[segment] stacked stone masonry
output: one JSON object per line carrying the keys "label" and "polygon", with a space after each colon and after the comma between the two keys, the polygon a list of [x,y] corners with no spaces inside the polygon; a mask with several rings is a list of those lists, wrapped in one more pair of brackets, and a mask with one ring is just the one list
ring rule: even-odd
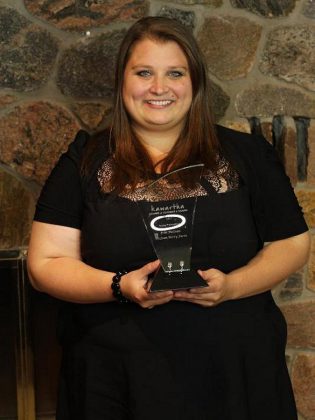
{"label": "stacked stone masonry", "polygon": [[43,183],[57,159],[71,141],[78,129],[83,128],[92,132],[103,128],[110,119],[114,77],[114,60],[121,38],[131,23],[142,16],[158,15],[171,17],[180,21],[194,32],[207,60],[212,85],[214,114],[219,123],[241,131],[262,133],[277,149],[303,208],[312,236],[312,250],[309,263],[275,289],[274,294],[283,311],[288,323],[288,361],[301,420],[315,420],[315,175],[315,2],[311,0],[280,0],[271,2],[264,0],[175,0],[171,1],[143,0],[120,0],[115,2],[70,0],[14,0],[0,0],[0,244],[0,250],[27,246],[35,200]]}

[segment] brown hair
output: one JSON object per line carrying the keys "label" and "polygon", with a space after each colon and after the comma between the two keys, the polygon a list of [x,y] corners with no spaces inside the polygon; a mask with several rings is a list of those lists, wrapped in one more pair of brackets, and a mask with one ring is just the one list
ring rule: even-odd
{"label": "brown hair", "polygon": [[175,41],[184,53],[188,62],[193,91],[192,103],[186,119],[186,123],[175,144],[165,159],[161,160],[161,167],[162,173],[188,165],[203,162],[207,168],[215,168],[218,142],[216,137],[210,103],[210,90],[206,64],[196,41],[191,31],[175,20],[163,17],[147,17],[141,19],[129,28],[122,42],[118,55],[116,67],[115,94],[111,135],[111,142],[114,153],[114,172],[112,180],[112,187],[118,193],[122,191],[128,183],[133,189],[140,181],[152,178],[154,168],[151,159],[132,129],[130,119],[124,105],[122,93],[124,80],[124,71],[135,44],[141,40],[148,38],[160,42]]}

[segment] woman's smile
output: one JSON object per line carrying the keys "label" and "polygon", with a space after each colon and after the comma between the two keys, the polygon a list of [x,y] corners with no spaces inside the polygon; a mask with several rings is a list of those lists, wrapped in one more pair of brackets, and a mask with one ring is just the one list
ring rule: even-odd
{"label": "woman's smile", "polygon": [[175,101],[172,100],[146,100],[145,102],[149,105],[155,108],[162,109],[169,106],[170,105]]}

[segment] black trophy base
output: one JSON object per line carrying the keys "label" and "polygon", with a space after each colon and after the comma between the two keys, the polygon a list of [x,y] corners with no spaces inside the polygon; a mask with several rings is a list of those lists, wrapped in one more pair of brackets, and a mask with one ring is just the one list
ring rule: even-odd
{"label": "black trophy base", "polygon": [[150,292],[164,291],[169,290],[178,290],[194,288],[203,287],[207,287],[207,283],[201,278],[195,270],[179,272],[175,272],[169,273],[164,271],[161,266],[156,272],[152,279],[152,283],[150,288]]}

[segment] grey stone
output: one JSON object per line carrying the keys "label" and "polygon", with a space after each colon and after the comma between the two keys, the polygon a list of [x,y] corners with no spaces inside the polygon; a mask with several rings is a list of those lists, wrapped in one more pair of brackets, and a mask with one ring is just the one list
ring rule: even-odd
{"label": "grey stone", "polygon": [[158,16],[162,16],[166,17],[171,18],[178,21],[183,24],[183,25],[192,29],[195,27],[195,13],[191,11],[186,11],[166,6],[163,6],[160,11],[159,10]]}
{"label": "grey stone", "polygon": [[315,1],[313,0],[308,0],[304,3],[303,10],[303,14],[307,17],[313,19],[315,19]]}
{"label": "grey stone", "polygon": [[28,0],[24,0],[25,5],[29,12],[61,29],[70,30],[81,31],[87,28],[97,27],[119,21],[124,22],[131,22],[140,18],[146,15],[148,11],[148,2],[145,0],[122,0],[116,1],[94,0],[44,0],[40,1]]}
{"label": "grey stone", "polygon": [[295,83],[309,90],[315,91],[315,75],[314,71],[315,65],[315,26],[298,25],[296,26],[286,26],[280,27],[270,32],[262,55],[259,68],[261,72],[269,76],[274,76],[285,81]]}
{"label": "grey stone", "polygon": [[220,119],[224,117],[226,109],[227,109],[230,103],[230,99],[229,97],[223,90],[220,86],[211,81],[211,87],[212,105],[212,109],[214,114],[215,120],[215,121],[219,121]]}
{"label": "grey stone", "polygon": [[297,90],[290,88],[279,87],[266,84],[256,86],[246,89],[237,94],[235,104],[238,115],[244,117],[250,117],[254,116],[259,117],[269,117],[274,115],[297,116],[302,116],[311,118],[315,118],[315,106],[314,95],[303,93]]}
{"label": "grey stone", "polygon": [[283,286],[279,294],[279,298],[284,301],[286,301],[294,299],[302,295],[303,289],[303,283],[302,272],[297,272],[293,274],[285,281]]}
{"label": "grey stone", "polygon": [[47,81],[54,64],[58,50],[58,44],[51,34],[28,21],[14,10],[7,8],[0,8],[0,87],[7,88],[11,88],[17,91],[31,91],[40,87]]}
{"label": "grey stone", "polygon": [[30,229],[35,206],[32,194],[24,188],[22,182],[12,175],[0,169],[0,200],[1,204],[0,209],[0,249],[8,249],[26,246],[28,242]]}
{"label": "grey stone", "polygon": [[294,9],[296,2],[295,0],[279,0],[275,1],[263,0],[230,0],[233,7],[239,8],[241,9],[245,9],[256,14],[269,18],[277,17],[282,16],[286,16]]}
{"label": "grey stone", "polygon": [[244,77],[249,73],[255,60],[255,56],[262,29],[261,26],[243,17],[219,16],[206,18],[197,38],[201,48],[206,58],[210,71],[222,80],[232,80]]}
{"label": "grey stone", "polygon": [[26,27],[31,23],[26,19],[20,15],[14,10],[10,8],[0,7],[0,46],[2,43],[6,44],[11,41],[12,38],[21,31],[22,28]]}
{"label": "grey stone", "polygon": [[66,95],[77,97],[95,98],[108,97],[112,95],[115,76],[115,62],[118,49],[125,31],[114,31],[110,33],[102,34],[86,43],[82,42],[73,46],[64,52],[60,60],[57,78],[57,84],[61,91]]}

